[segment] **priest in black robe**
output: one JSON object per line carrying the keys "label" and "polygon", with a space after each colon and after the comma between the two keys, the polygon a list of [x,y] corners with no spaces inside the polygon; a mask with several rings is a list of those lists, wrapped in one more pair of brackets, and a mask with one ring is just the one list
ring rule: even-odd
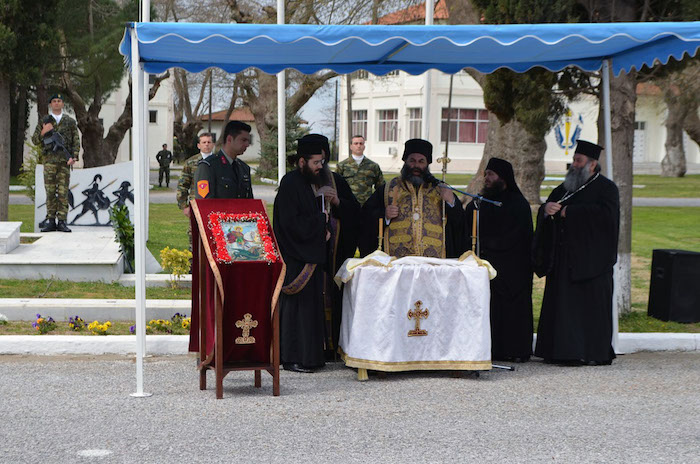
{"label": "priest in black robe", "polygon": [[421,256],[441,258],[451,258],[458,257],[462,250],[464,229],[463,209],[460,201],[450,189],[440,185],[430,171],[429,166],[432,161],[432,143],[421,139],[411,139],[406,142],[403,157],[404,164],[399,175],[378,188],[363,206],[363,230],[359,245],[361,257],[378,249],[379,219],[382,219],[383,251],[392,256]]}
{"label": "priest in black robe", "polygon": [[532,213],[530,206],[517,185],[511,163],[498,158],[490,158],[484,173],[484,188],[480,193],[484,198],[501,202],[502,207],[475,199],[467,205],[465,217],[466,231],[473,231],[474,212],[478,209],[479,256],[489,261],[498,273],[490,282],[491,295],[490,310],[492,354],[492,360],[522,362],[528,361],[532,353],[533,325],[532,302],[532,281],[531,246],[533,235]]}
{"label": "priest in black robe", "polygon": [[354,257],[358,244],[361,225],[361,206],[353,193],[351,188],[342,175],[331,171],[329,167],[330,155],[330,147],[328,138],[319,134],[308,134],[304,139],[320,142],[324,156],[323,175],[327,183],[318,191],[323,192],[329,191],[339,199],[339,205],[330,204],[330,197],[326,198],[328,208],[331,212],[328,227],[331,233],[331,237],[328,242],[326,273],[324,277],[326,328],[327,337],[326,344],[326,359],[338,360],[338,346],[342,316],[342,304],[343,288],[335,284],[334,277],[346,259]]}
{"label": "priest in black robe", "polygon": [[572,162],[563,184],[555,188],[545,203],[539,208],[534,245],[534,269],[538,276],[547,276],[539,324],[535,354],[548,362],[564,364],[607,365],[616,357],[612,346],[613,326],[612,315],[613,267],[616,262],[619,226],[619,194],[616,184],[601,175],[598,160],[602,147],[579,139]]}
{"label": "priest in black robe", "polygon": [[287,267],[286,275],[280,299],[281,361],[285,369],[300,372],[310,372],[325,365],[324,349],[330,344],[325,311],[327,304],[325,288],[328,277],[329,264],[335,260],[331,252],[340,239],[333,236],[339,232],[338,223],[353,210],[356,216],[360,206],[351,194],[348,199],[343,187],[338,190],[332,187],[334,179],[328,169],[324,167],[324,145],[313,137],[307,136],[298,141],[298,154],[287,159],[297,168],[283,177],[275,200],[273,226],[280,250]]}

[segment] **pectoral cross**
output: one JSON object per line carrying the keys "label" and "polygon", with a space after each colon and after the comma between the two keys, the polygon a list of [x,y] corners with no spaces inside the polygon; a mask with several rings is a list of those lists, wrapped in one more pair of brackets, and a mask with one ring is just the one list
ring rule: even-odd
{"label": "pectoral cross", "polygon": [[242,329],[242,336],[235,339],[235,344],[254,344],[256,341],[254,337],[249,335],[252,328],[256,328],[258,325],[258,321],[253,320],[251,313],[245,313],[243,320],[236,321],[235,326]]}
{"label": "pectoral cross", "polygon": [[428,332],[420,328],[420,318],[426,319],[429,315],[429,310],[426,308],[425,310],[421,310],[422,304],[423,304],[421,300],[419,300],[414,304],[415,310],[408,310],[408,319],[415,319],[415,330],[408,330],[408,336],[427,336]]}

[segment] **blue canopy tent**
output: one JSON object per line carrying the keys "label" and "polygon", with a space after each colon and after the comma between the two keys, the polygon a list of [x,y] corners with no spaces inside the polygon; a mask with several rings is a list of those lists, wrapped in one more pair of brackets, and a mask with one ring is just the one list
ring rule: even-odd
{"label": "blue canopy tent", "polygon": [[[345,26],[165,23],[128,23],[120,49],[132,73],[132,83],[138,90],[133,92],[133,149],[135,164],[134,172],[137,195],[136,214],[137,322],[139,338],[137,345],[137,366],[145,325],[145,236],[144,232],[146,199],[145,178],[146,169],[144,148],[145,124],[144,73],[160,73],[175,66],[196,73],[213,66],[232,73],[254,67],[268,73],[277,73],[291,67],[307,75],[327,68],[342,74],[362,69],[378,75],[397,70],[418,75],[432,68],[451,74],[468,67],[487,74],[504,67],[522,73],[535,66],[557,71],[573,65],[587,71],[603,70],[604,104],[606,108],[606,147],[611,147],[608,97],[609,87],[609,66],[615,75],[659,62],[666,63],[672,57],[680,60],[686,55],[695,56],[700,46],[700,22],[614,23],[436,26]],[[611,156],[607,156],[609,176],[612,171]],[[142,380],[137,387],[142,391]]]}

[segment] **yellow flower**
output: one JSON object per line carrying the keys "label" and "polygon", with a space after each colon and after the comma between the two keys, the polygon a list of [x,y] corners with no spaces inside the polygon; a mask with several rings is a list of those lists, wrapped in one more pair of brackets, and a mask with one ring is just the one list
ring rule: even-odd
{"label": "yellow flower", "polygon": [[40,324],[41,323],[44,321],[44,318],[38,318],[36,322]]}

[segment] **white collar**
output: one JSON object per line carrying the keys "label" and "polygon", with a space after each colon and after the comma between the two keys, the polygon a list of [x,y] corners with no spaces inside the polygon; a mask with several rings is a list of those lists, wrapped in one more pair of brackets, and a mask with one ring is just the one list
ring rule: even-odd
{"label": "white collar", "polygon": [[51,113],[51,116],[55,119],[57,123],[60,123],[60,121],[63,116],[63,112],[62,112],[57,115],[53,113]]}
{"label": "white collar", "polygon": [[358,157],[356,155],[352,154],[351,155],[352,157],[357,164],[359,164],[363,161],[364,157],[364,154]]}
{"label": "white collar", "polygon": [[212,155],[213,153],[213,151],[208,153],[200,152],[203,158],[206,158]]}

